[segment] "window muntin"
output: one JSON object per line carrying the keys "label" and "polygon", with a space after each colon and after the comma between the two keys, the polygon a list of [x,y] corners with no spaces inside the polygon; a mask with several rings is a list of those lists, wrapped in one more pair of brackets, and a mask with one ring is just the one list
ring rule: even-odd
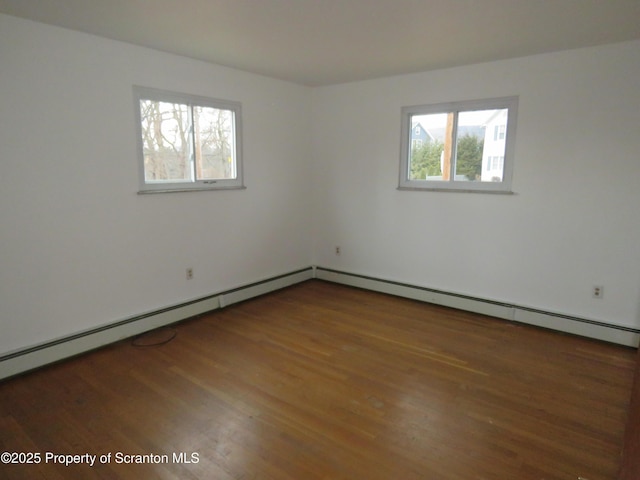
{"label": "window muntin", "polygon": [[[400,189],[452,190],[509,193],[511,188],[517,105],[518,97],[503,98],[423,106],[403,107],[402,112],[402,135]],[[420,146],[414,139],[417,124],[426,131],[425,141]]]}
{"label": "window muntin", "polygon": [[243,188],[240,140],[241,108],[239,103],[139,87],[134,87],[138,133],[138,143],[140,170],[140,193],[237,188]]}

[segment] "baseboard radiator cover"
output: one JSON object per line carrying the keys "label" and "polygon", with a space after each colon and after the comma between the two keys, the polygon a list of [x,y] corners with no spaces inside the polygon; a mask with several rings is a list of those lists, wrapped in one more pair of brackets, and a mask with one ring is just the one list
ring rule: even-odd
{"label": "baseboard radiator cover", "polygon": [[365,289],[430,303],[478,313],[507,320],[536,326],[631,347],[638,347],[640,340],[640,329],[610,324],[603,322],[502,302],[495,301],[441,290],[417,286],[400,282],[347,272],[316,266],[314,268],[315,278],[327,281]]}
{"label": "baseboard radiator cover", "polygon": [[141,314],[36,345],[0,355],[0,380],[14,376],[125,339],[164,326],[171,324],[245,300],[293,285],[313,278],[314,272],[311,266],[296,271],[280,275],[196,299]]}

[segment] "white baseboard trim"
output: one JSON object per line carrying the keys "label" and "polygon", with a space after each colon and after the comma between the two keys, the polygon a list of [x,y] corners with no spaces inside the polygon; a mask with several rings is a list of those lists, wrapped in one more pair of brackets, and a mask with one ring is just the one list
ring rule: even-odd
{"label": "white baseboard trim", "polygon": [[312,266],[304,269],[269,279],[265,281],[257,282],[252,284],[239,287],[219,294],[220,303],[220,307],[225,307],[243,301],[280,289],[308,280],[313,278],[313,271]]}
{"label": "white baseboard trim", "polygon": [[573,316],[551,312],[449,292],[433,289],[362,275],[315,266],[314,270],[316,278],[323,280],[440,305],[473,312],[495,317],[604,341],[637,348],[640,340],[640,330]]}
{"label": "white baseboard trim", "polygon": [[314,278],[312,266],[303,269],[274,277],[201,298],[138,315],[30,347],[0,355],[0,380],[10,377],[107,345],[154,329],[181,321],[198,315]]}

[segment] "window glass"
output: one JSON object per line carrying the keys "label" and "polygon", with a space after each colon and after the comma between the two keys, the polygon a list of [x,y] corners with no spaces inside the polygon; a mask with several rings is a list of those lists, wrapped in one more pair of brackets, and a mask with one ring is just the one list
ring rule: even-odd
{"label": "window glass", "polygon": [[181,182],[190,181],[191,177],[190,168],[190,141],[188,137],[190,130],[190,125],[187,105],[149,100],[140,100],[145,182],[149,183],[158,182]]}
{"label": "window glass", "polygon": [[225,110],[207,107],[194,106],[195,154],[196,173],[198,178],[211,180],[220,179],[231,179],[236,177],[235,164],[233,160],[235,156],[234,147],[234,131],[233,112]]}

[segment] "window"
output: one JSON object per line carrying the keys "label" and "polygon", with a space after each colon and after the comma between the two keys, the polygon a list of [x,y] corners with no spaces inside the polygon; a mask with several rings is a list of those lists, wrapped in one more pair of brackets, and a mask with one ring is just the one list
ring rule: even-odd
{"label": "window", "polygon": [[489,156],[488,158],[488,162],[486,162],[488,172],[489,171],[500,171],[503,169],[504,157],[502,156]]}
{"label": "window", "polygon": [[140,176],[140,193],[151,193],[196,190],[243,188],[241,153],[241,107],[239,103],[139,87],[134,87],[135,107],[137,123]]}
{"label": "window", "polygon": [[[493,99],[447,103],[434,105],[403,107],[402,112],[402,135],[399,189],[412,189],[511,193],[511,181],[513,168],[518,97],[506,97]],[[419,123],[427,133],[426,139],[419,148],[412,144],[411,133]]]}

